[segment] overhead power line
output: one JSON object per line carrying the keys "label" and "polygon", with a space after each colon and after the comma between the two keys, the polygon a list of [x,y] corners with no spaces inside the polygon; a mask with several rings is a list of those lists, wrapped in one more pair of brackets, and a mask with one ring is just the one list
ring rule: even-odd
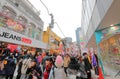
{"label": "overhead power line", "polygon": [[58,28],[65,38],[65,36],[63,32],[57,22],[54,22],[53,16],[54,15],[50,13],[48,8],[44,3],[42,0],[39,1],[43,4],[47,11],[48,15],[52,16],[51,17],[51,21],[50,26],[54,27],[52,25],[56,24],[58,27]]}
{"label": "overhead power line", "polygon": [[57,22],[53,22],[58,26],[58,28],[65,38],[65,35]]}
{"label": "overhead power line", "polygon": [[39,1],[43,4],[47,11],[48,15],[50,15],[48,7],[44,4],[42,0]]}

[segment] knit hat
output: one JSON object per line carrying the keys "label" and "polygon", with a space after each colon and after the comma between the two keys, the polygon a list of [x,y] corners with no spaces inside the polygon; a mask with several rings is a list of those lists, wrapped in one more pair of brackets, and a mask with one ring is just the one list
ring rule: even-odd
{"label": "knit hat", "polygon": [[62,67],[63,64],[63,60],[61,56],[59,55],[56,57],[55,64],[57,67]]}

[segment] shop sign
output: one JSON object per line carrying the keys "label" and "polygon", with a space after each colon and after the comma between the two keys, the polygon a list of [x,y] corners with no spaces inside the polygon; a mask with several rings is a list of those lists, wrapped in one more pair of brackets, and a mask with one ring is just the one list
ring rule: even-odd
{"label": "shop sign", "polygon": [[95,32],[96,42],[98,45],[102,40],[103,38],[112,36],[112,35],[120,33],[120,26],[113,26],[115,27],[111,27],[101,30]]}
{"label": "shop sign", "polygon": [[16,41],[20,41],[24,43],[31,44],[32,42],[32,40],[24,37],[18,36],[17,35],[6,32],[2,32],[0,33],[0,37],[1,37],[14,40]]}

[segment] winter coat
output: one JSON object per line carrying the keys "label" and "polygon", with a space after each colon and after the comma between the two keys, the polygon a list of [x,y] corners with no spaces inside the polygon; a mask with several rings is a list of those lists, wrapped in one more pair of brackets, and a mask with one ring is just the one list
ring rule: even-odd
{"label": "winter coat", "polygon": [[47,65],[45,69],[44,75],[44,79],[48,79],[49,75],[52,65],[52,64],[48,65]]}
{"label": "winter coat", "polygon": [[64,65],[62,66],[67,67],[68,67],[68,66],[70,62],[70,58],[68,57],[64,57]]}
{"label": "winter coat", "polygon": [[84,62],[82,61],[81,63],[79,60],[79,71],[81,75],[80,77],[83,78],[87,78],[87,74],[85,68]]}
{"label": "winter coat", "polygon": [[33,79],[34,76],[38,78],[36,79],[43,79],[41,78],[42,76],[42,71],[40,66],[36,65],[34,67],[28,68],[26,74],[29,76],[28,79]]}
{"label": "winter coat", "polygon": [[26,73],[27,69],[29,66],[31,62],[31,61],[30,57],[29,59],[24,59],[22,63],[21,73],[24,74]]}
{"label": "winter coat", "polygon": [[80,73],[78,70],[68,68],[67,70],[68,76],[69,79],[77,79],[75,78],[80,77],[81,74]]}
{"label": "winter coat", "polygon": [[13,59],[11,58],[10,57],[7,61],[7,63],[5,67],[5,74],[8,75],[13,75],[15,70],[16,64],[15,64]]}
{"label": "winter coat", "polygon": [[[67,71],[69,78],[70,79],[76,79],[76,78],[78,75],[79,74],[80,74],[79,69],[79,65],[77,60],[75,60],[77,59],[73,57],[72,59],[71,57],[71,62],[69,63]],[[79,76],[80,76],[80,75],[79,75]]]}
{"label": "winter coat", "polygon": [[92,66],[97,66],[98,64],[98,59],[97,55],[93,54],[92,59]]}
{"label": "winter coat", "polygon": [[92,68],[92,67],[88,59],[89,58],[84,58],[84,61],[83,59],[85,66],[85,68],[86,72],[91,70]]}
{"label": "winter coat", "polygon": [[52,68],[50,73],[54,73],[48,78],[51,79],[66,79],[66,75],[64,71],[64,68],[60,67],[61,68],[53,68],[55,69]]}

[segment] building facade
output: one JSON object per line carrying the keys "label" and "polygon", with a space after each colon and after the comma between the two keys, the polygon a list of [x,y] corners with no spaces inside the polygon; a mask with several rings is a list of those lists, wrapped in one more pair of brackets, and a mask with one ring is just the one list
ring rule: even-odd
{"label": "building facade", "polygon": [[58,49],[59,47],[60,41],[61,43],[61,38],[54,32],[48,27],[47,26],[47,30],[43,32],[43,38],[42,39],[44,43],[48,43],[47,44],[48,49],[50,49],[50,53],[52,54],[55,53],[59,53]]}
{"label": "building facade", "polygon": [[85,47],[90,48],[99,49],[98,52],[100,54],[105,67],[107,67],[105,71],[107,74],[113,77],[119,72],[119,71],[120,57],[119,39],[120,35],[119,36],[120,30],[119,32],[120,20],[120,10],[119,12],[120,6],[120,0],[88,0],[83,0],[82,3],[82,8],[83,6],[82,13],[82,18],[81,23],[83,34],[83,38],[85,41]]}
{"label": "building facade", "polygon": [[44,23],[39,16],[39,11],[36,10],[31,3],[27,0],[0,0],[0,31],[1,29],[0,34],[0,41],[11,43],[23,45],[28,46],[39,48],[43,48],[46,49],[46,43],[45,45],[42,41],[42,35]]}
{"label": "building facade", "polygon": [[81,28],[80,27],[76,29],[76,38],[77,44],[79,48],[80,51],[80,34]]}
{"label": "building facade", "polygon": [[62,39],[64,44],[64,51],[66,51],[66,53],[70,53],[71,51],[72,38],[70,37],[66,37]]}

